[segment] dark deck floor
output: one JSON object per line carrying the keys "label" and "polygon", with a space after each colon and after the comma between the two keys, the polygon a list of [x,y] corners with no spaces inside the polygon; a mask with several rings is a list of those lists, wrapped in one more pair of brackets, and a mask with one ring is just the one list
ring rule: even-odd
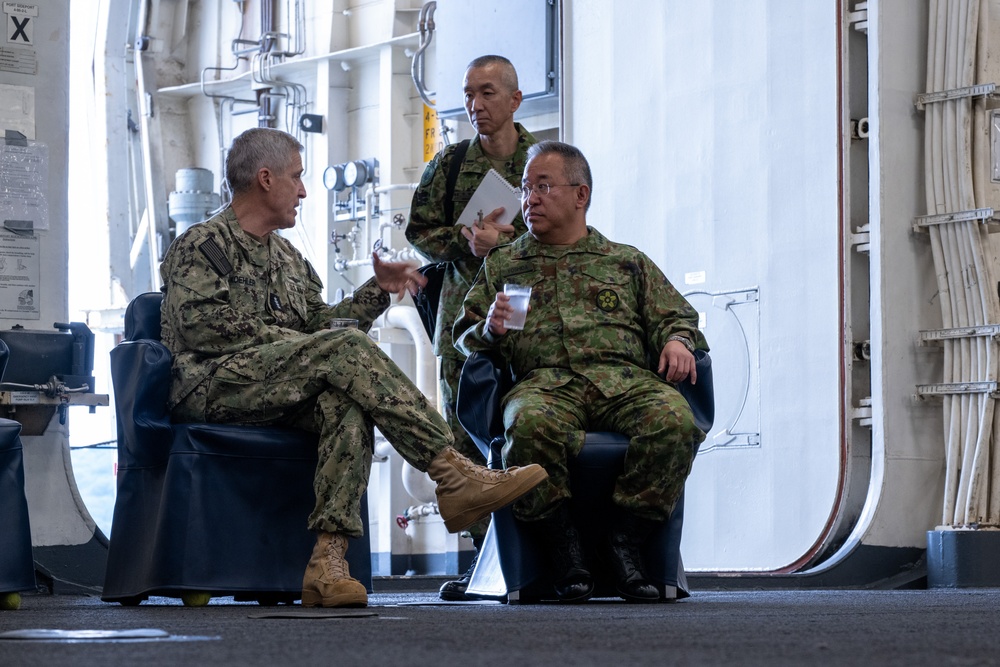
{"label": "dark deck floor", "polygon": [[[438,604],[436,594],[425,591],[373,594],[369,609],[312,614],[299,606],[263,607],[217,598],[204,608],[185,608],[178,599],[156,598],[132,609],[81,596],[25,596],[20,611],[0,611],[0,665],[65,665],[435,665],[503,665],[507,667],[585,665],[946,665],[1000,665],[1000,590],[907,590],[903,591],[769,591],[703,592],[677,604],[628,605],[618,600],[596,600],[580,606],[510,605],[495,603]],[[123,641],[39,641],[5,638],[9,632],[28,629],[117,630],[158,629],[170,635],[159,639]],[[260,618],[268,614],[292,614],[298,618]]]}

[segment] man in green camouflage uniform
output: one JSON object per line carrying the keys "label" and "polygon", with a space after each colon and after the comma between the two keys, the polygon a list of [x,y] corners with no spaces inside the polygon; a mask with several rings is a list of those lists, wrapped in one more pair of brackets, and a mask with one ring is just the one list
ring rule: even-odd
{"label": "man in green camouflage uniform", "polygon": [[[477,133],[469,144],[457,176],[452,197],[453,215],[450,221],[446,213],[447,179],[458,144],[447,146],[429,162],[413,197],[405,236],[412,245],[432,262],[449,262],[443,281],[433,342],[435,354],[440,358],[440,391],[445,417],[453,433],[456,449],[473,460],[482,460],[482,454],[458,422],[454,409],[459,379],[465,356],[454,347],[451,328],[461,311],[464,298],[482,264],[482,258],[495,246],[512,241],[527,230],[519,212],[510,226],[494,223],[501,211],[490,212],[481,225],[470,228],[455,224],[482,180],[492,168],[518,188],[525,164],[527,150],[537,140],[512,118],[521,101],[516,72],[510,61],[501,56],[483,56],[473,60],[467,68],[464,83],[466,112]],[[442,599],[463,600],[475,561],[467,573],[455,581],[446,582],[441,589]],[[469,530],[478,554],[488,523],[483,521]]]}
{"label": "man in green camouflage uniform", "polygon": [[[290,135],[271,129],[253,129],[236,137],[226,162],[227,178],[234,193],[231,205],[210,220],[192,227],[172,243],[161,266],[164,296],[161,318],[163,341],[173,355],[170,404],[174,418],[181,421],[287,425],[319,433],[318,465],[314,481],[317,503],[308,525],[318,533],[317,545],[304,576],[302,601],[307,606],[363,606],[368,602],[364,585],[350,577],[344,556],[348,538],[363,535],[359,503],[368,483],[373,447],[373,425],[378,427],[404,459],[436,480],[439,511],[452,533],[488,514],[486,505],[508,502],[534,486],[541,469],[506,471],[499,477],[462,457],[450,445],[453,439],[446,423],[421,393],[364,332],[390,303],[390,293],[414,289],[424,279],[411,265],[373,260],[374,277],[358,288],[353,297],[329,307],[321,298],[322,283],[308,261],[284,238],[272,232],[294,227],[299,200],[306,195],[302,182],[301,144]],[[328,329],[331,318],[357,318],[361,329]]]}
{"label": "man in green camouflage uniform", "polygon": [[[659,591],[644,578],[638,552],[651,531],[668,518],[693,463],[693,445],[704,439],[685,400],[671,384],[696,375],[693,349],[708,347],[697,326],[699,316],[648,257],[633,247],[611,242],[585,222],[593,184],[586,158],[573,146],[547,141],[532,147],[523,181],[522,211],[530,232],[491,253],[464,303],[464,314],[456,324],[457,345],[467,354],[479,350],[498,349],[510,364],[518,384],[502,399],[506,436],[504,464],[539,463],[549,472],[549,480],[514,504],[514,513],[545,545],[556,575],[556,594],[564,601],[583,601],[593,593],[593,580],[581,554],[578,533],[569,518],[567,501],[570,496],[567,460],[580,452],[586,431],[617,431],[631,438],[625,466],[614,487],[615,527],[610,538],[611,561],[615,563],[619,595],[630,601],[656,601]],[[531,286],[530,308],[523,331],[506,329],[505,321],[513,311],[503,290],[505,284]]]}

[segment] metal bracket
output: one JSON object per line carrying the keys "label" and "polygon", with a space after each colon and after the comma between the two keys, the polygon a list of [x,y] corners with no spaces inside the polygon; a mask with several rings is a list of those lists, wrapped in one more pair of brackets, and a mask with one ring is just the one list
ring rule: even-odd
{"label": "metal bracket", "polygon": [[966,87],[930,93],[920,94],[915,96],[915,105],[917,109],[922,111],[927,104],[980,96],[993,97],[997,85],[993,83],[987,83]]}
{"label": "metal bracket", "polygon": [[847,22],[849,25],[853,24],[854,29],[860,32],[867,34],[868,30],[868,1],[860,2],[854,6],[854,10],[847,13]]}
{"label": "metal bracket", "polygon": [[707,442],[702,444],[698,451],[698,456],[717,449],[754,448],[761,446],[759,433],[733,433],[727,430],[717,434],[712,438],[711,445],[706,447]]}
{"label": "metal bracket", "polygon": [[851,418],[859,420],[859,426],[872,427],[872,418],[873,414],[872,409],[872,397],[866,397],[859,400],[859,406],[851,409]]}
{"label": "metal bracket", "polygon": [[316,133],[320,133],[323,131],[324,121],[324,116],[317,114],[303,114],[299,119],[299,127],[305,132]]}
{"label": "metal bracket", "polygon": [[712,305],[721,310],[727,310],[732,306],[747,303],[751,303],[759,301],[759,289],[754,288],[744,290],[724,293],[713,296]]}
{"label": "metal bracket", "polygon": [[975,337],[985,337],[1000,338],[1000,324],[992,324],[975,326],[923,331],[919,332],[921,344],[930,344],[942,342],[942,341]]}
{"label": "metal bracket", "polygon": [[912,228],[914,232],[919,232],[928,231],[928,228],[937,225],[968,221],[979,221],[983,224],[990,225],[995,225],[1000,224],[1000,219],[994,218],[994,209],[990,208],[980,208],[971,210],[942,214],[919,216],[914,219]]}
{"label": "metal bracket", "polygon": [[856,228],[855,233],[850,234],[850,242],[857,252],[862,253],[870,253],[870,225],[866,223],[866,224]]}
{"label": "metal bracket", "polygon": [[851,137],[852,141],[855,141],[869,138],[870,134],[870,123],[868,117],[857,119],[851,119],[850,123],[851,131]]}
{"label": "metal bracket", "polygon": [[988,394],[990,398],[1000,398],[998,391],[999,382],[993,381],[976,382],[943,383],[923,385],[917,385],[917,397],[922,399],[940,397],[951,395]]}

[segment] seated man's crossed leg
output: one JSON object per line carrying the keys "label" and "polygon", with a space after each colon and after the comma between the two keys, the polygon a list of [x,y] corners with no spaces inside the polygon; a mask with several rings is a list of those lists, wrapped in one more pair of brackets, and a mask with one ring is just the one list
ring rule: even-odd
{"label": "seated man's crossed leg", "polygon": [[373,428],[377,426],[404,459],[419,470],[426,471],[435,482],[439,510],[449,532],[458,532],[529,491],[547,476],[539,466],[496,471],[474,464],[451,447],[452,435],[446,423],[422,393],[363,331],[343,329],[287,339],[245,350],[227,359],[202,386],[174,409],[180,419],[211,422],[285,425],[319,433],[319,458],[314,482],[316,505],[308,524],[319,536],[304,576],[302,598],[303,606],[364,606],[367,602],[367,589],[350,575],[345,557],[348,538],[364,535],[359,504],[368,482],[373,452]]}

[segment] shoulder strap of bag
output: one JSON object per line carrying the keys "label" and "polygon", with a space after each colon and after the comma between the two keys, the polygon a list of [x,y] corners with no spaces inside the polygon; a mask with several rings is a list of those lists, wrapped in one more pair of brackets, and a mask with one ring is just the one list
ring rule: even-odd
{"label": "shoulder strap of bag", "polygon": [[470,143],[469,138],[457,144],[456,149],[453,153],[447,176],[444,206],[445,221],[447,226],[454,224],[454,204],[453,197],[458,176],[468,148]]}

